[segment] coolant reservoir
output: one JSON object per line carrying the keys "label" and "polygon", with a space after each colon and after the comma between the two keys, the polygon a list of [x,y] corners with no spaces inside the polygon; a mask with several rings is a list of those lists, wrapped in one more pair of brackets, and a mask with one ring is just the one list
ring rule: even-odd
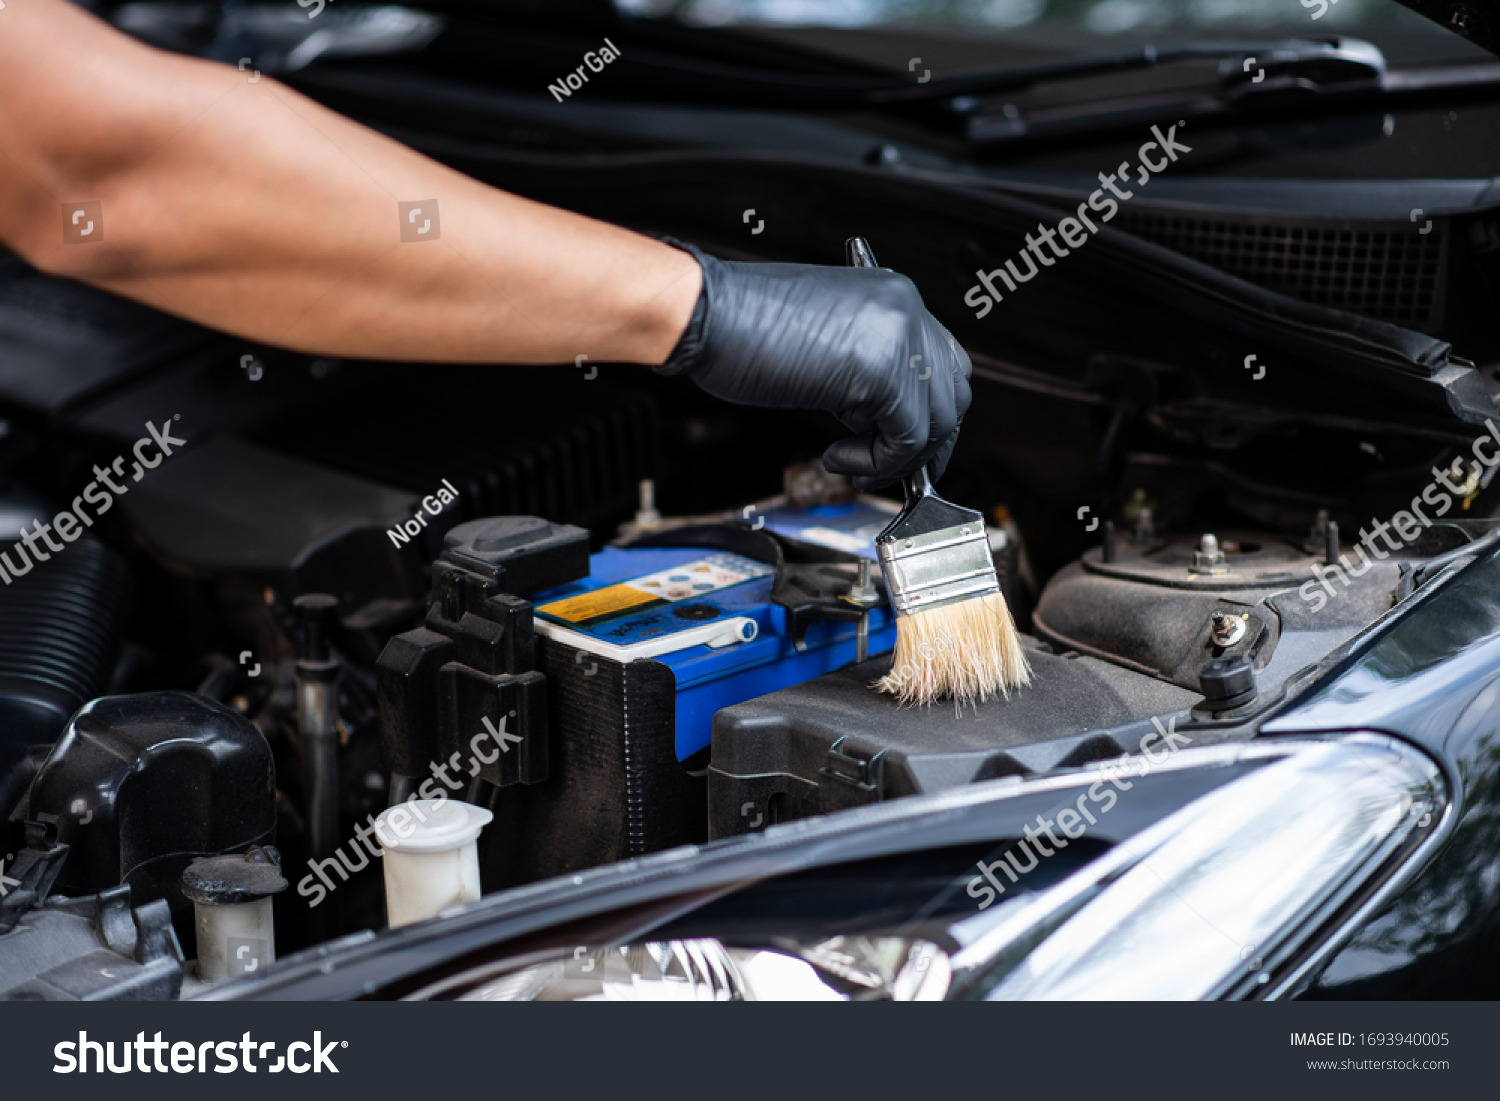
{"label": "coolant reservoir", "polygon": [[384,852],[384,875],[388,923],[394,927],[431,918],[450,906],[480,898],[477,838],[493,816],[488,810],[455,800],[416,800],[405,801],[385,810],[376,821],[375,832]]}

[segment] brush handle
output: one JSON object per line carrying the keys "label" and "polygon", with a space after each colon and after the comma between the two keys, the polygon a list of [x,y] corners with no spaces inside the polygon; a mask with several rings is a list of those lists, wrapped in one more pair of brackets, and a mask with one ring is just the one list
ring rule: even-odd
{"label": "brush handle", "polygon": [[[875,268],[879,266],[867,239],[862,236],[856,236],[847,239],[845,243],[845,252],[847,265],[852,267]],[[924,497],[936,495],[926,466],[902,480],[908,507]]]}
{"label": "brush handle", "polygon": [[872,268],[879,268],[868,240],[862,236],[847,238],[845,244],[846,265],[853,267]]}
{"label": "brush handle", "polygon": [[844,243],[844,262],[850,267],[881,267],[874,262],[874,249],[870,249],[870,242],[862,237],[852,237]]}
{"label": "brush handle", "polygon": [[914,473],[903,479],[907,505],[912,506],[925,497],[935,497],[936,493],[931,481],[927,467],[924,466]]}

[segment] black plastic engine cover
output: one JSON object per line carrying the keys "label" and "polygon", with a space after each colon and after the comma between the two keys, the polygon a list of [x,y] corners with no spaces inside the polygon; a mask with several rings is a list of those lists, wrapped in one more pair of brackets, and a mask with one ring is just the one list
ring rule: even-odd
{"label": "black plastic engine cover", "polygon": [[1138,751],[1142,739],[1156,731],[1150,718],[1186,712],[1198,699],[1198,694],[1090,657],[1030,651],[1034,683],[1004,698],[959,710],[950,702],[925,708],[903,708],[869,686],[891,668],[889,654],[717,712],[714,722],[708,790],[710,836],[715,839],[760,829],[769,825],[906,795],[930,793],[965,784],[1012,775],[1027,776]]}
{"label": "black plastic engine cover", "polygon": [[185,692],[156,692],[99,698],[74,715],[38,773],[30,792],[29,815],[56,814],[60,841],[72,847],[55,888],[63,894],[86,895],[129,883],[137,905],[165,897],[176,911],[188,909],[178,887],[183,870],[194,859],[272,843],[275,826],[275,775],[271,749],[259,729],[241,714],[207,697]]}

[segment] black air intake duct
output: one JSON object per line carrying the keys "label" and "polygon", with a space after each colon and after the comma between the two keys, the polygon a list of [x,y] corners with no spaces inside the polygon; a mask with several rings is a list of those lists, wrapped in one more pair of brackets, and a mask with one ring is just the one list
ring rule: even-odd
{"label": "black air intake duct", "polygon": [[[72,714],[85,703],[107,691],[121,645],[132,594],[131,574],[123,559],[85,533],[60,551],[51,551],[46,561],[35,561],[15,539],[17,524],[5,521],[24,514],[29,524],[32,509],[0,505],[6,515],[0,521],[6,537],[0,540],[0,564],[7,564],[8,584],[0,580],[0,820],[8,815],[13,798],[5,783],[30,746],[53,744]],[[38,506],[35,516],[52,515]]]}

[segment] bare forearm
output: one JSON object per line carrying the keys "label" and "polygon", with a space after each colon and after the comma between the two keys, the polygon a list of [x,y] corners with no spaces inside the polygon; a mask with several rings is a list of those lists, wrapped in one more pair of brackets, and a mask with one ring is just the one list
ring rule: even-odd
{"label": "bare forearm", "polygon": [[[556,363],[577,357],[656,364],[670,352],[698,296],[700,272],[692,257],[644,237],[491,189],[319,106],[269,78],[252,82],[233,68],[166,55],[140,46],[58,0],[13,0],[0,16],[8,21],[0,40],[0,131],[19,136],[0,163],[0,237],[34,263],[247,338],[318,353],[360,357],[475,362]],[[64,244],[65,204],[97,200],[102,203],[102,241]],[[399,203],[422,204],[403,241]]]}

